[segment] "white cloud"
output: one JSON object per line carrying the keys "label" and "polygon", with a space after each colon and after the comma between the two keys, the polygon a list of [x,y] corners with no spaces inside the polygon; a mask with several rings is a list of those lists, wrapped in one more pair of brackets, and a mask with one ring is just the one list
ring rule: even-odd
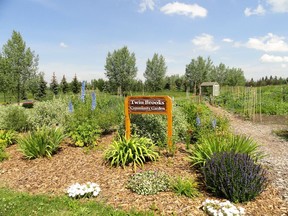
{"label": "white cloud", "polygon": [[69,46],[67,45],[63,42],[62,42],[58,45],[62,48],[67,48]]}
{"label": "white cloud", "polygon": [[265,54],[261,56],[260,61],[268,63],[284,63],[288,62],[288,56],[277,56]]}
{"label": "white cloud", "polygon": [[267,0],[267,3],[271,5],[272,9],[273,12],[278,13],[283,13],[288,12],[288,0]]}
{"label": "white cloud", "polygon": [[147,9],[154,10],[155,3],[154,0],[141,0],[140,5],[139,3],[140,10],[139,8],[139,12],[143,12],[147,10]]}
{"label": "white cloud", "polygon": [[230,43],[234,42],[233,41],[233,40],[229,38],[225,38],[221,41],[225,42]]}
{"label": "white cloud", "polygon": [[249,39],[246,45],[249,48],[260,50],[267,52],[288,52],[288,45],[285,41],[285,37],[281,37],[273,34],[272,33],[268,33],[266,36],[257,38],[249,38]]}
{"label": "white cloud", "polygon": [[246,8],[244,11],[245,16],[258,15],[263,15],[267,12],[266,11],[263,6],[259,4],[255,10],[254,8],[254,10],[250,8]]}
{"label": "white cloud", "polygon": [[207,11],[206,9],[202,7],[197,4],[187,4],[176,2],[172,3],[169,3],[164,6],[159,10],[165,14],[170,14],[168,15],[175,14],[187,16],[192,18],[199,17],[206,17],[208,12]]}
{"label": "white cloud", "polygon": [[212,35],[206,34],[203,33],[202,35],[198,36],[196,36],[193,40],[192,38],[192,43],[200,49],[207,51],[215,51],[219,49],[219,46],[215,45],[214,42],[214,37]]}

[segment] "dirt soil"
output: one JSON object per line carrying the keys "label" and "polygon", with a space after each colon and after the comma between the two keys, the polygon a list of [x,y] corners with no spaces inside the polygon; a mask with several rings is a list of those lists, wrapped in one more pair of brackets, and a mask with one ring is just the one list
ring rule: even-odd
{"label": "dirt soil", "polygon": [[[50,159],[45,158],[41,158],[33,160],[25,160],[15,145],[10,146],[7,150],[10,155],[10,159],[0,163],[0,186],[8,187],[18,191],[23,191],[35,194],[45,193],[52,196],[66,193],[66,189],[72,184],[77,183],[94,182],[100,184],[101,192],[98,197],[92,199],[98,202],[102,202],[120,209],[152,210],[157,215],[205,215],[201,209],[201,204],[206,198],[214,199],[201,188],[202,196],[193,199],[182,196],[178,196],[171,192],[163,192],[156,195],[145,196],[137,195],[126,188],[127,181],[129,177],[133,172],[132,167],[124,168],[111,168],[104,163],[103,156],[104,151],[112,141],[114,135],[108,135],[101,138],[96,150],[87,150],[70,146],[68,143],[63,143],[59,152]],[[247,215],[276,216],[287,215],[287,203],[283,198],[278,186],[272,183],[257,199],[245,204],[236,204],[246,209]],[[163,171],[171,176],[190,176],[197,177],[196,171],[191,168],[186,158],[188,155],[183,144],[177,144],[177,150],[174,157],[169,157],[164,155],[156,162],[147,164],[142,168],[137,170],[152,170]],[[262,130],[254,128],[254,124],[245,122],[230,115],[231,120],[231,124],[237,132],[244,133],[249,132],[251,136],[257,138]],[[271,132],[261,134],[261,139],[268,140],[272,147],[276,138]],[[215,108],[215,112],[222,115],[223,111]],[[279,152],[279,151],[264,147],[268,151]]]}

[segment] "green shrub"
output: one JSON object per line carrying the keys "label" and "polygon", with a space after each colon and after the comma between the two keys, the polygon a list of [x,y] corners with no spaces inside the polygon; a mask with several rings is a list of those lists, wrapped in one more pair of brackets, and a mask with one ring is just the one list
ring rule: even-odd
{"label": "green shrub", "polygon": [[199,194],[199,192],[197,188],[198,186],[197,182],[194,179],[190,178],[185,178],[177,177],[179,178],[172,179],[171,184],[172,191],[178,195],[183,195],[190,198],[197,197]]}
{"label": "green shrub", "polygon": [[[131,133],[136,134],[141,137],[146,137],[150,139],[157,145],[163,147],[167,145],[167,117],[164,115],[160,115],[146,114],[140,115],[131,115]],[[173,109],[173,141],[175,142],[180,141],[184,141],[186,137],[187,129],[188,126],[185,117],[179,108],[175,106]],[[125,131],[125,119],[123,119],[122,123],[119,127],[119,133],[124,137]]]}
{"label": "green shrub", "polygon": [[18,142],[20,150],[24,155],[27,159],[32,159],[40,157],[51,157],[58,150],[60,143],[64,140],[65,136],[60,128],[53,128],[43,127],[34,131],[28,133],[28,134],[18,138],[17,142]]}
{"label": "green shrub", "polygon": [[169,178],[166,174],[162,172],[150,171],[143,171],[132,175],[128,181],[127,188],[131,189],[134,192],[140,195],[149,195],[156,194],[159,192],[167,191],[169,188]]}
{"label": "green shrub", "polygon": [[157,160],[159,156],[158,152],[156,150],[154,145],[150,139],[142,137],[132,137],[129,139],[123,138],[119,136],[118,140],[114,140],[113,142],[106,151],[105,154],[105,159],[109,162],[111,166],[121,166],[125,169],[125,165],[132,163],[135,171],[137,165],[142,166],[147,160],[153,161]]}
{"label": "green shrub", "polygon": [[256,161],[264,157],[264,153],[259,150],[259,145],[252,139],[243,135],[236,135],[229,133],[230,134],[218,135],[213,134],[204,136],[199,140],[197,144],[195,144],[191,150],[188,158],[192,165],[193,166],[201,166],[205,165],[206,161],[211,158],[214,153],[226,152],[245,153],[249,155],[254,161]]}
{"label": "green shrub", "polygon": [[12,144],[16,142],[16,136],[15,132],[12,131],[0,130],[0,140],[4,140],[6,142],[6,146],[12,145]]}
{"label": "green shrub", "polygon": [[16,131],[24,131],[29,128],[28,117],[26,110],[22,107],[14,105],[10,105],[6,107],[5,107],[0,114],[1,115],[0,118],[2,117],[1,125],[0,126],[1,127],[0,129]]}
{"label": "green shrub", "polygon": [[101,131],[97,125],[94,126],[92,125],[88,122],[83,122],[82,124],[76,125],[75,126],[73,129],[70,129],[69,135],[72,139],[73,143],[77,146],[81,147],[86,146],[93,146],[97,144],[97,140],[99,137],[101,133]]}
{"label": "green shrub", "polygon": [[219,153],[215,153],[206,163],[202,170],[205,179],[205,183],[209,191],[211,191],[214,195],[228,199],[233,202],[245,202],[249,201],[253,199],[257,196],[264,190],[268,183],[267,172],[261,166],[254,163],[253,159],[246,154],[242,154],[231,152],[223,152]]}
{"label": "green shrub", "polygon": [[64,127],[69,122],[67,122],[69,117],[68,106],[68,100],[65,98],[58,98],[60,99],[55,99],[48,101],[39,102],[35,103],[35,105],[33,109],[29,110],[29,114],[28,118],[29,124],[31,129],[36,129],[42,127],[49,126],[47,127],[55,126],[59,126]]}
{"label": "green shrub", "polygon": [[8,158],[8,155],[5,151],[7,144],[6,140],[4,140],[0,138],[0,162]]}

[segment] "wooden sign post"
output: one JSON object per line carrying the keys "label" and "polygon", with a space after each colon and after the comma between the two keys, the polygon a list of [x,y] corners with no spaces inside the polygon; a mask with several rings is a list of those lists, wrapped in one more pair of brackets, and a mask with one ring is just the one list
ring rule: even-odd
{"label": "wooden sign post", "polygon": [[170,151],[172,148],[172,101],[170,97],[168,96],[128,96],[125,100],[125,119],[126,135],[126,139],[129,139],[131,134],[130,127],[130,114],[162,114],[167,115],[167,131],[168,139],[167,137],[168,147]]}

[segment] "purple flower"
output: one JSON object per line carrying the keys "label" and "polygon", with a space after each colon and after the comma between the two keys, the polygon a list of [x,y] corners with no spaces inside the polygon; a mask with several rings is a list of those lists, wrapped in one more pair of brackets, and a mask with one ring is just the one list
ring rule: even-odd
{"label": "purple flower", "polygon": [[201,121],[199,116],[197,116],[196,119],[196,124],[198,127],[201,126]]}

